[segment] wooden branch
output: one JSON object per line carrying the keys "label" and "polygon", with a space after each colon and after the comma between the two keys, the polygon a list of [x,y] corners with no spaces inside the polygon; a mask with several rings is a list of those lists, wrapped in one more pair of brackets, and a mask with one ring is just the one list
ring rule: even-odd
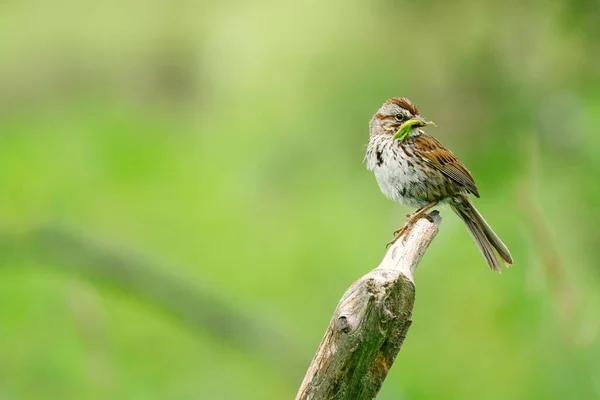
{"label": "wooden branch", "polygon": [[355,282],[345,293],[339,303],[323,339],[300,387],[296,400],[349,399],[374,399],[378,392],[401,347],[410,324],[415,295],[414,280],[414,272],[421,258],[437,233],[442,219],[436,210],[429,214],[431,221],[423,217],[415,223],[411,229],[389,249],[380,265]]}

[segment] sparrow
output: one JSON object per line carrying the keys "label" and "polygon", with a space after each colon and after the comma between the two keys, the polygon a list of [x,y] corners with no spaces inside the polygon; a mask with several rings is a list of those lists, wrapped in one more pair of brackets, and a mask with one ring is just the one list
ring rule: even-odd
{"label": "sparrow", "polygon": [[447,203],[463,222],[489,267],[494,271],[501,273],[503,263],[506,267],[513,265],[513,259],[508,249],[475,207],[469,196],[480,197],[479,191],[471,174],[462,162],[436,139],[425,132],[422,128],[434,124],[422,118],[415,104],[406,98],[395,97],[387,100],[370,120],[369,139],[365,159],[367,169],[374,172],[378,185],[385,196],[394,201],[417,209],[409,218],[404,227],[395,231],[395,237],[389,244],[396,242],[412,224],[422,217],[427,217],[426,212],[438,204]]}

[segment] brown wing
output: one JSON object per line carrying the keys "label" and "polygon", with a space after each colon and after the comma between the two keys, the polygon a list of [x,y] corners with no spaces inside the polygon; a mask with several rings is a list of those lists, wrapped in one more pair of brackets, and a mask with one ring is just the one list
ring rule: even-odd
{"label": "brown wing", "polygon": [[443,146],[438,140],[424,133],[415,137],[414,144],[416,152],[426,161],[457,183],[465,187],[466,189],[477,197],[479,197],[479,193],[473,178],[470,173],[460,160],[450,151]]}

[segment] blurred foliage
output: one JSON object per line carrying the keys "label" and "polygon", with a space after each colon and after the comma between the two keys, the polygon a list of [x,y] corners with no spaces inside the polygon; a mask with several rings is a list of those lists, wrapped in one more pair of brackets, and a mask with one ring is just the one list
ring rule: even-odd
{"label": "blurred foliage", "polygon": [[[341,295],[353,281],[379,263],[392,232],[411,210],[387,201],[362,163],[369,119],[386,97],[407,96],[418,104],[423,116],[439,124],[430,131],[458,155],[473,172],[483,197],[475,203],[512,251],[517,265],[499,277],[488,270],[462,224],[444,207],[442,229],[419,268],[414,321],[402,350],[383,387],[380,398],[586,399],[600,397],[600,253],[598,227],[600,212],[600,8],[598,1],[418,2],[366,1],[292,2],[252,1],[202,2],[161,0],[88,2],[27,0],[0,4],[0,185],[0,230],[0,399],[292,399]],[[208,329],[196,329],[145,299],[64,267],[65,260],[12,242],[48,225],[103,239],[106,251],[130,251],[165,267],[163,271],[220,298],[240,312],[287,336],[279,352],[297,367],[284,367]]]}

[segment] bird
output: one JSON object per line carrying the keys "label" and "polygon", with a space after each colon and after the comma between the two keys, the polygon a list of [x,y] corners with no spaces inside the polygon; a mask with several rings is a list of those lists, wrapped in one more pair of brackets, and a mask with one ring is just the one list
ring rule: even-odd
{"label": "bird", "polygon": [[436,139],[421,128],[434,124],[422,118],[416,105],[405,97],[394,97],[387,100],[372,117],[369,124],[369,138],[365,158],[366,168],[374,173],[377,183],[385,196],[394,201],[417,209],[408,219],[404,227],[395,231],[395,237],[388,245],[395,243],[419,218],[428,217],[426,212],[439,204],[448,204],[463,222],[491,270],[502,273],[502,263],[507,267],[513,265],[513,259],[507,247],[489,225],[475,207],[469,196],[480,197],[480,193],[470,172],[456,156]]}

